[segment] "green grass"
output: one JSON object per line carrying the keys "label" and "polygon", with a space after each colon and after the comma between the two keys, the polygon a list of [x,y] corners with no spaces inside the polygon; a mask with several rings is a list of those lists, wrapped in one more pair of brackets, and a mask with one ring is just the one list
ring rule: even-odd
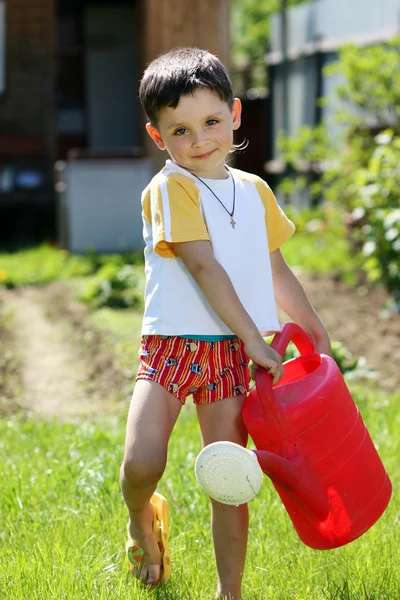
{"label": "green grass", "polygon": [[289,217],[296,224],[296,232],[281,248],[282,253],[290,266],[299,271],[326,274],[334,274],[343,278],[351,284],[355,281],[354,272],[361,269],[361,259],[350,247],[343,217],[343,212],[333,205],[325,204],[317,208],[297,210],[290,206],[286,207],[286,211]]}
{"label": "green grass", "polygon": [[286,242],[281,248],[282,253],[286,261],[295,271],[319,273],[324,274],[338,274],[351,284],[354,279],[354,272],[360,269],[360,259],[351,252],[348,243],[344,237],[344,234],[329,231],[324,233],[318,232],[313,233],[307,232],[303,232],[295,233],[293,237]]}
{"label": "green grass", "polygon": [[[133,582],[127,572],[124,553],[126,510],[119,491],[118,474],[122,454],[127,407],[111,419],[69,424],[17,416],[0,421],[0,600],[11,600],[151,600],[212,600],[214,596],[215,570],[209,527],[209,501],[194,480],[194,462],[201,445],[193,407],[183,410],[170,443],[168,467],[159,488],[169,499],[172,519],[171,538],[173,576],[166,589],[148,591]],[[400,596],[398,569],[400,558],[397,529],[400,512],[400,501],[395,493],[387,511],[377,524],[360,539],[343,548],[326,552],[313,551],[300,542],[270,482],[265,478],[262,491],[250,505],[251,515],[249,551],[244,583],[244,600],[398,600]],[[19,253],[0,255],[0,284],[25,285],[93,272],[97,259],[76,259],[67,255],[56,249],[42,247]],[[399,394],[389,397],[360,387],[354,390],[358,403],[396,490],[399,484],[400,418],[398,412]],[[301,232],[284,245],[284,254],[290,264],[325,272],[341,267],[348,255],[342,238],[336,234]],[[139,312],[102,309],[92,313],[94,325],[116,334],[113,350],[128,373],[136,370],[141,316]]]}
{"label": "green grass", "polygon": [[[124,555],[126,512],[119,490],[118,474],[123,448],[126,409],[112,419],[76,425],[15,417],[0,422],[0,465],[1,495],[0,598],[7,600],[58,600],[139,599],[204,600],[213,598],[215,573],[209,529],[209,502],[194,480],[194,461],[200,447],[195,411],[190,407],[183,411],[171,439],[168,467],[159,489],[169,500],[172,514],[171,547],[173,562],[173,577],[164,590],[148,592],[132,582],[127,572]],[[400,512],[400,502],[396,493],[384,515],[363,537],[344,548],[322,552],[311,550],[300,542],[270,482],[265,478],[261,494],[250,503],[251,515],[249,552],[244,584],[244,600],[380,600],[400,598],[398,571],[400,556],[397,529]],[[368,393],[360,387],[356,392],[361,411],[396,489],[399,482],[400,418],[397,408],[400,396],[385,397],[372,391]]]}
{"label": "green grass", "polygon": [[[122,266],[127,263],[135,266],[139,282],[138,293],[142,293],[143,255],[141,251],[124,254],[103,255],[94,253],[85,255],[73,255],[59,248],[44,244],[40,246],[12,252],[0,252],[0,286],[13,287],[42,284],[58,279],[69,279],[73,277],[84,277],[93,275],[104,265]],[[359,261],[349,249],[340,215],[335,212],[313,210],[290,214],[297,226],[296,234],[282,246],[282,252],[290,266],[306,271],[325,273],[334,272],[348,274],[359,268]],[[80,293],[84,293],[88,285],[83,285]],[[87,277],[87,283],[89,286],[94,279]]]}
{"label": "green grass", "polygon": [[61,280],[92,275],[100,268],[106,264],[118,265],[122,267],[125,263],[136,264],[143,262],[143,251],[120,254],[104,254],[88,253],[84,255],[72,255],[67,251],[47,244],[43,244],[39,246],[10,252],[0,252],[0,284],[10,288],[26,285],[34,285],[47,283],[56,280]]}
{"label": "green grass", "polygon": [[46,283],[55,279],[67,279],[71,277],[86,275],[92,272],[92,265],[89,257],[77,256],[71,255],[66,251],[44,244],[43,245],[14,252],[6,252],[0,253],[0,283],[8,287],[17,287],[23,285],[30,285]]}

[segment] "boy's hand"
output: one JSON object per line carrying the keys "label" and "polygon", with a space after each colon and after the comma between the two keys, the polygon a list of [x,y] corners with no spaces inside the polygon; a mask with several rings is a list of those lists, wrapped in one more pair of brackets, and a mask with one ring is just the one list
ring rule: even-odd
{"label": "boy's hand", "polygon": [[273,384],[275,385],[282,378],[284,371],[282,361],[282,357],[265,342],[261,336],[259,339],[248,342],[244,344],[244,349],[247,355],[253,362],[251,370],[251,376],[253,380],[255,378],[257,370],[261,367],[266,369],[273,377]]}

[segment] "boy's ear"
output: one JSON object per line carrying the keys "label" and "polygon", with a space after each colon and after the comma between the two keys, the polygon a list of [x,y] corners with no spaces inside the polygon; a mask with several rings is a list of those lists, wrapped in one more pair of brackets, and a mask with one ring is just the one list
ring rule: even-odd
{"label": "boy's ear", "polygon": [[146,129],[149,135],[155,143],[160,150],[165,150],[166,148],[165,144],[158,130],[150,123],[150,122],[146,124]]}
{"label": "boy's ear", "polygon": [[236,130],[240,128],[241,122],[242,105],[240,99],[238,98],[234,98],[232,108],[233,130]]}

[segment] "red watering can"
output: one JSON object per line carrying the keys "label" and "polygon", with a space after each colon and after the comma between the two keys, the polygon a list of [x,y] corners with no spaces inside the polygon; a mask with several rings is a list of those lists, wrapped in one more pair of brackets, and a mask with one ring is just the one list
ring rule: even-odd
{"label": "red watering can", "polygon": [[271,478],[301,540],[313,549],[331,549],[351,542],[367,531],[380,517],[388,505],[391,495],[391,483],[358,410],[335,361],[327,355],[315,353],[312,342],[300,327],[292,323],[284,326],[282,332],[275,335],[271,346],[282,356],[291,340],[302,355],[284,364],[285,374],[276,386],[272,387],[272,378],[264,369],[260,369],[256,378],[256,387],[250,392],[243,406],[243,421],[257,449],[256,454],[263,472]]}

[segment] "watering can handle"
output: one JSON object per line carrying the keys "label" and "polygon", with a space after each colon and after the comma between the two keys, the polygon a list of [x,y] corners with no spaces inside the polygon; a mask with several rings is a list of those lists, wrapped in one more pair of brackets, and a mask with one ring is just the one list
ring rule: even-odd
{"label": "watering can handle", "polygon": [[[299,326],[294,323],[289,323],[284,325],[281,332],[275,335],[270,346],[282,356],[283,356],[286,349],[291,340],[302,355],[313,354],[315,351],[313,343],[304,331]],[[267,370],[261,368],[257,371],[256,378],[256,385],[260,401],[263,409],[264,415],[266,419],[274,418],[278,427],[282,428],[279,404],[275,401],[274,391],[272,385],[272,377]]]}
{"label": "watering can handle", "polygon": [[313,343],[301,327],[294,323],[286,323],[283,327],[281,332],[276,334],[272,340],[271,347],[282,356],[283,356],[290,341],[292,341],[299,351],[301,355],[313,354],[315,351]]}

